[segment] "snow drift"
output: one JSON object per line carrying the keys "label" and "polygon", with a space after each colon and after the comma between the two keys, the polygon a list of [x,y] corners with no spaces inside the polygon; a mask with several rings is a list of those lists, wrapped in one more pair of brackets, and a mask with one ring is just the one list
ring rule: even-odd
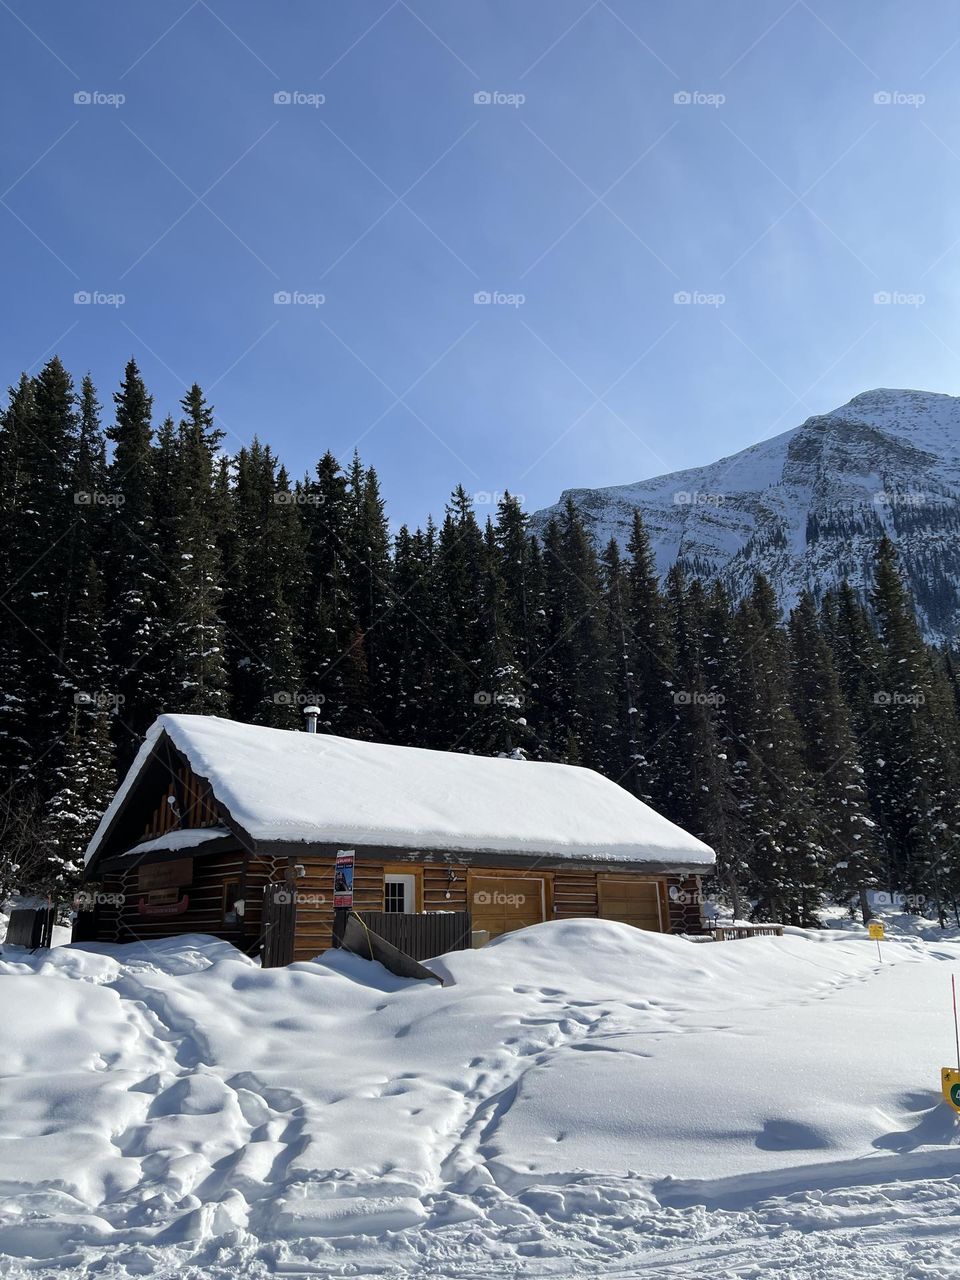
{"label": "snow drift", "polygon": [[884,964],[865,937],[815,933],[706,946],[593,919],[547,923],[432,962],[449,986],[407,982],[345,952],[267,972],[223,942],[196,936],[153,945],[67,947],[34,956],[6,947],[0,964],[0,1016],[7,1031],[0,1098],[0,1249],[12,1274],[110,1267],[117,1276],[195,1265],[202,1274],[262,1274],[303,1264],[318,1273],[505,1275],[540,1257],[554,1275],[586,1275],[610,1262],[678,1266],[677,1275],[709,1271],[717,1232],[748,1260],[783,1269],[781,1229],[767,1238],[769,1221],[866,1231],[896,1185],[896,1213],[912,1224],[893,1250],[901,1267],[919,1214],[929,1215],[925,1258],[955,1264],[955,1235],[934,1225],[954,1201],[960,1162],[954,1117],[938,1100],[938,1073],[953,1044],[945,1003],[958,945],[906,938],[885,944]]}

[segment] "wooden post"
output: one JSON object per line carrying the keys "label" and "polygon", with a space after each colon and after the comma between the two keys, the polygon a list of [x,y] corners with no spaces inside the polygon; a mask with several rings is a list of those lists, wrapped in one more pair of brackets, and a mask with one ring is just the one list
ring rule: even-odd
{"label": "wooden post", "polygon": [[336,908],[334,912],[333,933],[332,944],[334,948],[340,948],[342,947],[348,919],[351,913],[351,908]]}

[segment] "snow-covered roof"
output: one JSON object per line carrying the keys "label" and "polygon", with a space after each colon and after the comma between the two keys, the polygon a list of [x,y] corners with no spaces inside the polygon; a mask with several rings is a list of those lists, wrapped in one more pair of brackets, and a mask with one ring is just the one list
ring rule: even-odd
{"label": "snow-covered roof", "polygon": [[512,760],[397,746],[244,724],[216,717],[164,714],[152,726],[131,769],[103,817],[85,856],[90,862],[163,733],[185,757],[194,773],[208,780],[232,827],[257,845],[281,842],[383,847],[404,850],[561,857],[576,860],[656,864],[658,870],[708,869],[714,862],[714,851],[611,781],[586,767]]}
{"label": "snow-covered roof", "polygon": [[233,835],[226,826],[212,826],[214,827],[173,829],[159,836],[140,842],[127,851],[127,856],[142,856],[149,853],[174,851],[193,848],[210,841]]}

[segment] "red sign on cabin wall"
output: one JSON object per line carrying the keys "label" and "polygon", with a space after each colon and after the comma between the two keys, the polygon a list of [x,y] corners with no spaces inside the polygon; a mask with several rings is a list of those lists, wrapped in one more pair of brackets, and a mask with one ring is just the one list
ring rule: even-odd
{"label": "red sign on cabin wall", "polygon": [[139,898],[138,911],[139,915],[156,916],[168,916],[182,914],[187,910],[189,903],[189,895],[184,895],[182,899],[176,900],[177,889],[172,891],[172,898],[168,896],[168,891],[160,890],[148,894],[146,898]]}
{"label": "red sign on cabin wall", "polygon": [[354,895],[353,889],[355,862],[355,850],[339,852],[335,860],[334,879],[334,909],[352,909]]}

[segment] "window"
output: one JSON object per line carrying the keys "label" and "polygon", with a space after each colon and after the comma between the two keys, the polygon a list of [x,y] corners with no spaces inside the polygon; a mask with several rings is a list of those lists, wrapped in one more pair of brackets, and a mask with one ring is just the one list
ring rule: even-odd
{"label": "window", "polygon": [[390,913],[414,913],[416,909],[416,878],[415,874],[399,873],[386,873],[384,879],[384,911]]}
{"label": "window", "polygon": [[225,882],[223,889],[223,908],[222,917],[224,926],[237,926],[241,923],[243,911],[243,902],[240,896],[241,888],[239,879]]}

